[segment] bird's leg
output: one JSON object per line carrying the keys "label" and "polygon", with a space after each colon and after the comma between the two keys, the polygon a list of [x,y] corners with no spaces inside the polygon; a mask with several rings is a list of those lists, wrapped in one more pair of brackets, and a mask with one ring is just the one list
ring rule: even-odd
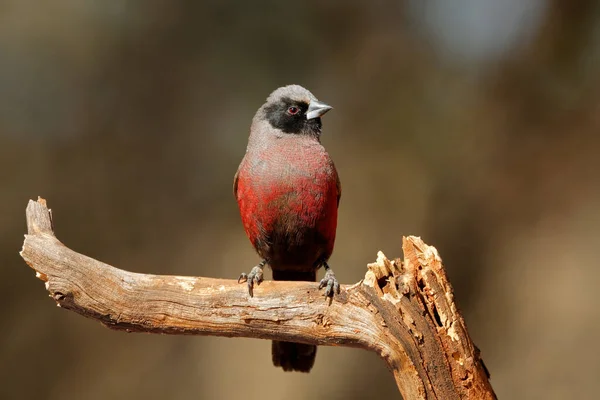
{"label": "bird's leg", "polygon": [[254,284],[259,285],[263,280],[263,270],[264,266],[268,263],[268,259],[263,259],[259,264],[252,268],[249,274],[242,273],[238,279],[238,283],[247,282],[249,295],[253,298],[253,288]]}
{"label": "bird's leg", "polygon": [[340,294],[340,286],[338,281],[335,276],[333,270],[329,266],[326,261],[323,261],[322,264],[325,269],[325,274],[324,278],[320,281],[319,290],[326,286],[325,295],[327,297],[332,297],[336,294]]}

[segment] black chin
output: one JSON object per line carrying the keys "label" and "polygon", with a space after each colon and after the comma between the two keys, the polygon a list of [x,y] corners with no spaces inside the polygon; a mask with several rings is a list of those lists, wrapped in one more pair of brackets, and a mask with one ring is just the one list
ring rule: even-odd
{"label": "black chin", "polygon": [[306,121],[306,125],[307,127],[310,131],[310,133],[316,134],[320,134],[322,125],[321,119],[319,116],[318,118],[314,118]]}

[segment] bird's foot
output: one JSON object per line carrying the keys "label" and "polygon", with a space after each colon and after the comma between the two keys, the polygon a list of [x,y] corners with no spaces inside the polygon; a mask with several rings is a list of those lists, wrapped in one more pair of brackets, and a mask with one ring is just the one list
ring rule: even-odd
{"label": "bird's foot", "polygon": [[331,268],[325,262],[324,265],[326,272],[324,278],[320,282],[319,289],[326,288],[325,293],[325,297],[332,297],[336,294],[340,294],[340,285],[333,272]]}
{"label": "bird's foot", "polygon": [[259,264],[252,268],[249,274],[242,273],[238,279],[238,283],[247,282],[249,296],[253,298],[253,290],[254,284],[259,285],[263,280],[263,269],[268,260],[262,260]]}

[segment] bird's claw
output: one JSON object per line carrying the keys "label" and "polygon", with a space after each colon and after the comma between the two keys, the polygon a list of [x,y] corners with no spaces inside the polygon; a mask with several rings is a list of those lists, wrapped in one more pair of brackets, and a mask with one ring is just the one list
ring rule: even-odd
{"label": "bird's claw", "polygon": [[254,284],[259,285],[263,280],[263,266],[259,265],[253,267],[249,274],[242,273],[238,279],[238,283],[247,282],[248,290],[250,297],[253,297],[253,290]]}
{"label": "bird's claw", "polygon": [[326,288],[325,293],[325,297],[332,297],[336,294],[340,294],[340,285],[333,272],[331,269],[328,269],[325,274],[324,278],[320,282],[319,289]]}

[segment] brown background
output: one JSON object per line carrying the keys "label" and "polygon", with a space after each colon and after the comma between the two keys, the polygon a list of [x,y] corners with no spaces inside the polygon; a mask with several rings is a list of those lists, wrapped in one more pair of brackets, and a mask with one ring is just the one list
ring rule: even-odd
{"label": "brown background", "polygon": [[291,83],[302,84],[336,109],[324,118],[323,141],[337,165],[343,184],[337,243],[331,263],[342,283],[358,282],[380,248],[390,257],[400,256],[401,235],[415,234],[436,247],[442,254],[473,339],[482,351],[498,395],[504,399],[538,399],[595,398],[600,388],[600,322],[598,304],[600,226],[599,139],[600,117],[600,6],[594,1],[440,0],[341,2],[123,1],[119,2],[6,0],[0,3],[0,285],[3,300],[0,309],[0,397],[4,399],[351,399],[396,397],[392,376],[374,354],[348,348],[320,348],[315,368],[310,375],[288,374],[272,367],[268,341],[216,338],[131,335],[109,331],[95,322],[57,308],[18,254],[25,230],[24,211],[28,199],[44,196],[53,210],[58,238],[74,249],[113,265],[140,272],[234,278],[258,261],[243,231],[231,189],[232,178],[243,155],[251,117],[273,88]]}

